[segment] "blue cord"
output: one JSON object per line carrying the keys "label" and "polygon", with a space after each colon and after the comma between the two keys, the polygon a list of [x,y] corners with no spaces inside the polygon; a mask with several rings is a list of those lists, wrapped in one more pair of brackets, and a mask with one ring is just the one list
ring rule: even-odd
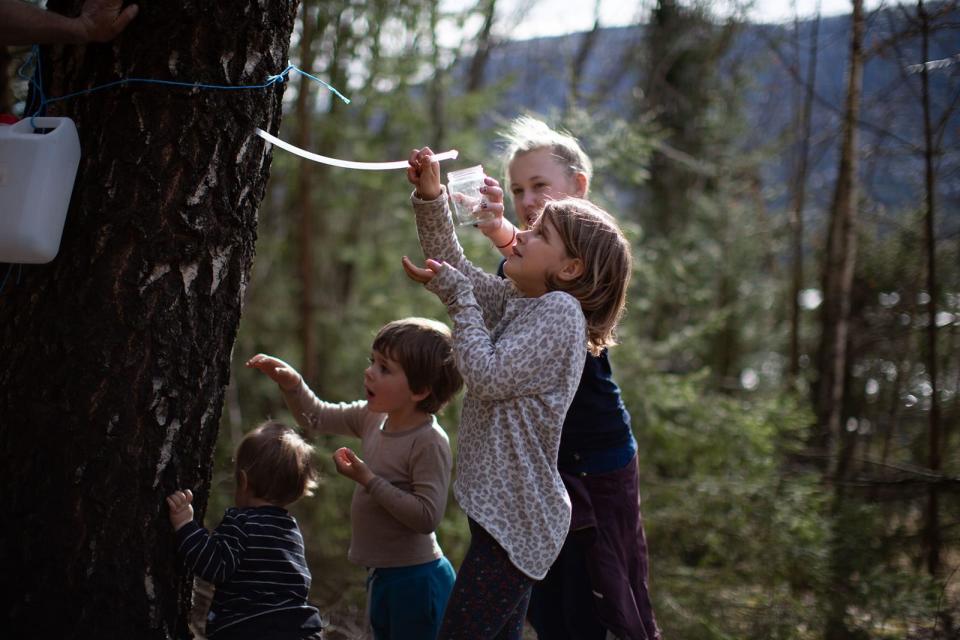
{"label": "blue cord", "polygon": [[9,263],[6,273],[3,278],[0,282],[0,293],[2,293],[5,287],[7,281],[15,265]]}
{"label": "blue cord", "polygon": [[[347,104],[351,102],[333,86],[311,74],[306,72],[291,64],[278,74],[269,76],[265,83],[253,85],[237,85],[194,83],[142,78],[125,78],[62,96],[48,99],[43,90],[41,60],[38,46],[34,44],[29,55],[17,71],[18,76],[34,88],[34,96],[39,98],[37,109],[30,115],[31,125],[36,130],[35,118],[44,113],[48,104],[92,93],[101,90],[117,86],[138,83],[213,90],[241,90],[264,89],[287,79],[292,70],[322,85]],[[0,283],[0,293],[2,293],[15,265],[19,267],[15,284],[19,285],[23,266],[10,264]],[[34,72],[28,76],[26,72],[32,61],[34,64]],[[33,101],[25,104],[24,113],[28,113]]]}
{"label": "blue cord", "polygon": [[20,284],[23,268],[23,264],[8,264],[7,270],[3,278],[0,282],[0,294],[2,294],[5,288],[7,281],[15,266],[17,268],[17,272],[16,285]]}
{"label": "blue cord", "polygon": [[[39,48],[36,44],[32,49],[30,54],[18,71],[18,76],[27,81],[35,90],[35,95],[39,96],[40,103],[36,110],[30,115],[31,125],[36,129],[33,119],[45,112],[47,105],[53,103],[117,86],[138,83],[213,90],[241,90],[264,89],[284,81],[288,77],[290,72],[294,71],[313,80],[322,85],[346,103],[351,102],[333,86],[311,74],[306,72],[291,64],[279,74],[269,76],[264,84],[244,85],[210,84],[194,82],[184,82],[143,78],[125,78],[89,88],[62,96],[48,99],[43,91],[42,80],[41,58],[39,54]],[[34,72],[29,78],[23,73],[32,60],[36,60]],[[29,107],[27,104],[26,113]]]}

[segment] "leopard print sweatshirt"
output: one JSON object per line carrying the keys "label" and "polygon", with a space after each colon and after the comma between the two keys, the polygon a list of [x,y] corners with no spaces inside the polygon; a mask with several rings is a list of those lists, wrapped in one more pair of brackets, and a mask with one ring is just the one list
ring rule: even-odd
{"label": "leopard print sweatshirt", "polygon": [[542,579],[556,558],[568,532],[571,506],[556,466],[563,419],[577,388],[587,353],[586,322],[578,301],[566,292],[554,291],[535,298],[523,297],[512,282],[484,272],[466,260],[455,234],[445,191],[433,202],[411,197],[424,256],[447,263],[426,287],[442,299],[453,322],[454,358],[467,387],[461,415],[454,494],[462,509],[504,548],[513,564],[523,573],[536,580]]}

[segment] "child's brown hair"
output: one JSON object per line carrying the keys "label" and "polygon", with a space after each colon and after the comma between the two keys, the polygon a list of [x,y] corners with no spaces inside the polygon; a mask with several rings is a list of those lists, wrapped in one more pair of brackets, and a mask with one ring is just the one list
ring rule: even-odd
{"label": "child's brown hair", "polygon": [[586,200],[574,198],[548,202],[537,224],[550,224],[562,239],[568,256],[583,261],[583,273],[577,278],[563,281],[557,278],[547,278],[547,289],[565,291],[579,300],[587,322],[589,351],[596,356],[606,347],[616,344],[615,329],[624,311],[627,291],[632,272],[631,248],[615,219],[609,214]]}
{"label": "child's brown hair", "polygon": [[312,495],[312,491],[316,486],[317,473],[312,460],[313,448],[292,428],[282,423],[270,420],[263,423],[245,436],[238,447],[235,458],[235,472],[239,483],[241,475],[245,476],[248,488],[253,496],[279,506],[285,506],[306,495]]}
{"label": "child's brown hair", "polygon": [[432,414],[437,413],[462,387],[463,381],[453,359],[451,332],[444,323],[424,318],[411,317],[390,322],[379,330],[373,342],[372,349],[397,362],[404,371],[411,391],[417,393],[429,390],[430,394],[416,405],[418,410]]}

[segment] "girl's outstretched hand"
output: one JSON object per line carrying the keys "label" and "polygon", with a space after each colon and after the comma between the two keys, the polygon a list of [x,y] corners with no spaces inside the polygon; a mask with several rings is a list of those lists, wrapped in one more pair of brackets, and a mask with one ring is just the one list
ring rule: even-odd
{"label": "girl's outstretched hand", "polygon": [[341,447],[335,451],[332,457],[338,472],[342,475],[353,480],[361,485],[366,486],[374,477],[374,475],[363,461],[350,449],[346,447]]}
{"label": "girl's outstretched hand", "polygon": [[417,197],[426,201],[435,200],[441,193],[440,172],[439,163],[429,146],[424,148],[412,150],[409,159],[409,166],[407,170],[408,181],[415,186]]}
{"label": "girl's outstretched hand", "polygon": [[422,284],[428,284],[442,267],[442,263],[433,259],[427,259],[425,268],[418,267],[406,256],[402,256],[402,263],[404,270],[411,279]]}
{"label": "girl's outstretched hand", "polygon": [[301,376],[293,367],[281,360],[264,354],[257,354],[251,358],[245,363],[248,368],[253,368],[258,370],[265,374],[279,386],[283,391],[292,391],[300,385],[302,380]]}
{"label": "girl's outstretched hand", "polygon": [[191,489],[187,489],[182,491],[177,491],[167,497],[166,500],[169,510],[169,520],[175,531],[178,530],[193,519],[194,513],[192,506],[193,495]]}

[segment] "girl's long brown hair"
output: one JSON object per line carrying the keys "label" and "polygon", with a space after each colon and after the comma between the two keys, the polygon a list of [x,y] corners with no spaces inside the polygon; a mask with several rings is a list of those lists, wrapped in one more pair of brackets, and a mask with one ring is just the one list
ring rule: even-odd
{"label": "girl's long brown hair", "polygon": [[589,352],[597,356],[604,348],[616,344],[615,329],[624,311],[627,291],[632,271],[631,248],[615,219],[609,214],[586,200],[570,198],[548,202],[537,224],[550,224],[560,236],[569,257],[578,258],[583,262],[583,273],[576,279],[562,281],[554,277],[548,277],[547,289],[564,291],[575,297],[580,303],[587,322]]}

